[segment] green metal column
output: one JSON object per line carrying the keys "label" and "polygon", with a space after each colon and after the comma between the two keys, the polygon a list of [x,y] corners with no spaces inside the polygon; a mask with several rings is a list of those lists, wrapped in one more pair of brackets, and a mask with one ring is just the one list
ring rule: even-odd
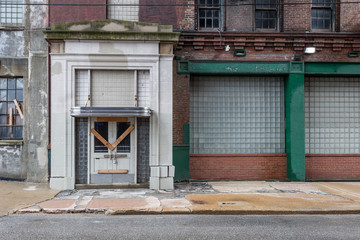
{"label": "green metal column", "polygon": [[286,78],[285,89],[286,135],[287,170],[287,178],[292,181],[305,181],[305,125],[304,102],[304,62],[290,62],[290,72],[287,79]]}

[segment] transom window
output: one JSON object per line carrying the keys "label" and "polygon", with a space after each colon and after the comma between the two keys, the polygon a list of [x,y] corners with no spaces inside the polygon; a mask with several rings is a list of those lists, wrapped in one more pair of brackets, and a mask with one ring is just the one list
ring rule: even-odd
{"label": "transom window", "polygon": [[21,25],[23,22],[23,4],[23,0],[0,0],[0,24],[5,25],[9,24],[12,25]]}
{"label": "transom window", "polygon": [[199,17],[199,27],[203,29],[216,29],[220,27],[220,7],[219,0],[200,0],[199,3],[199,9],[198,13]]}
{"label": "transom window", "polygon": [[[23,78],[0,78],[0,139],[22,139],[23,125],[23,120],[18,110],[22,111],[23,97]],[[15,104],[17,102],[19,109]]]}
{"label": "transom window", "polygon": [[256,29],[276,29],[277,23],[278,0],[256,0],[255,22],[255,25]]}
{"label": "transom window", "polygon": [[107,3],[109,4],[107,8],[108,15],[108,19],[126,20],[129,21],[139,21],[139,0],[108,0]]}
{"label": "transom window", "polygon": [[312,29],[329,30],[331,29],[332,15],[332,5],[331,0],[312,0],[311,21],[312,25]]}

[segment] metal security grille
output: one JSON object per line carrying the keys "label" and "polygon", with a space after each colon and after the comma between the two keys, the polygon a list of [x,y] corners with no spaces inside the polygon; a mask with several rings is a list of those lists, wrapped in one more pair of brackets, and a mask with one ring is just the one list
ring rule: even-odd
{"label": "metal security grille", "polygon": [[135,80],[134,71],[112,71],[94,70],[92,71],[91,88],[91,102],[92,106],[97,107],[135,107]]}
{"label": "metal security grille", "polygon": [[23,5],[19,5],[19,4],[23,4],[23,0],[0,0],[0,24],[22,25],[23,21]]}
{"label": "metal security grille", "polygon": [[[108,19],[126,20],[129,21],[139,21],[139,0],[108,0],[108,4],[110,4],[108,7]],[[112,4],[117,4],[115,5],[110,5]]]}
{"label": "metal security grille", "polygon": [[191,153],[196,154],[239,153],[285,153],[284,103],[284,82],[282,78],[278,77],[230,77],[202,76],[196,77],[191,81],[190,110],[190,117]]}
{"label": "metal security grille", "polygon": [[360,78],[319,77],[311,77],[305,79],[305,125],[306,153],[360,153]]}

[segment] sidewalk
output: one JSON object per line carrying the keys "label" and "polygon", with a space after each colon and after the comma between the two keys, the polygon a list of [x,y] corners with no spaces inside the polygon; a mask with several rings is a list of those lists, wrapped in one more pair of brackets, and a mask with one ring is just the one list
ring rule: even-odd
{"label": "sidewalk", "polygon": [[98,189],[63,191],[51,200],[45,201],[17,211],[17,213],[47,213],[51,214],[60,213],[104,213],[108,215],[123,214],[356,214],[360,213],[360,182],[320,182],[316,183],[304,182],[291,182],[235,181],[234,182],[182,183],[176,184],[173,191],[158,191],[146,189]]}
{"label": "sidewalk", "polygon": [[5,215],[10,214],[20,209],[36,203],[51,199],[60,191],[50,190],[48,184],[40,184],[23,182],[5,181],[0,181],[0,217]]}

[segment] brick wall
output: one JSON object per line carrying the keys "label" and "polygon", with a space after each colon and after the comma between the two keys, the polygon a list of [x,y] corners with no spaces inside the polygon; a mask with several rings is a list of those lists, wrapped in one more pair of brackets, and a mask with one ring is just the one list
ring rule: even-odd
{"label": "brick wall", "polygon": [[360,154],[306,154],[306,179],[360,179]]}
{"label": "brick wall", "polygon": [[[304,32],[308,30],[309,32],[311,29],[311,5],[309,4],[287,5],[285,4],[295,2],[292,0],[284,0],[285,5],[284,6],[284,22],[283,24],[284,28],[284,32],[291,32],[289,31],[298,32]],[[307,0],[296,0],[297,3],[308,3],[311,1]]]}
{"label": "brick wall", "polygon": [[189,123],[189,116],[190,94],[190,78],[186,75],[176,75],[177,65],[177,61],[174,61],[174,65],[173,90],[173,144],[183,144],[183,125]]}
{"label": "brick wall", "polygon": [[[226,7],[225,16],[226,21],[225,22],[226,31],[236,31],[249,32],[253,31],[254,27],[254,9],[252,5],[244,5],[242,6],[230,6]],[[247,0],[239,2],[238,0],[230,0],[226,3],[230,5],[243,4],[249,4],[253,1]]]}
{"label": "brick wall", "polygon": [[281,180],[286,179],[286,154],[217,154],[209,155],[197,154],[190,156],[190,169],[191,179],[279,179]]}
{"label": "brick wall", "polygon": [[[359,16],[360,8],[360,4],[358,3],[350,3],[346,4],[341,4],[340,17],[340,31],[345,32],[351,32],[360,31],[360,20]],[[342,3],[351,2],[355,2],[352,0],[341,0]]]}
{"label": "brick wall", "polygon": [[[173,25],[173,29],[181,29],[190,30],[194,29],[195,23],[195,7],[192,5],[196,2],[193,0],[184,1],[182,0],[164,0],[160,1],[156,0],[140,0],[139,17],[139,21],[144,22],[148,22],[161,24],[166,25]],[[156,6],[150,6],[154,4]],[[164,6],[158,6],[160,5],[166,5]]]}
{"label": "brick wall", "polygon": [[[61,23],[75,21],[97,20],[106,19],[106,5],[100,6],[62,6],[50,5],[50,23]],[[67,0],[49,0],[49,4],[70,4],[68,3],[75,4],[106,4],[106,0],[75,0],[71,1]]]}

